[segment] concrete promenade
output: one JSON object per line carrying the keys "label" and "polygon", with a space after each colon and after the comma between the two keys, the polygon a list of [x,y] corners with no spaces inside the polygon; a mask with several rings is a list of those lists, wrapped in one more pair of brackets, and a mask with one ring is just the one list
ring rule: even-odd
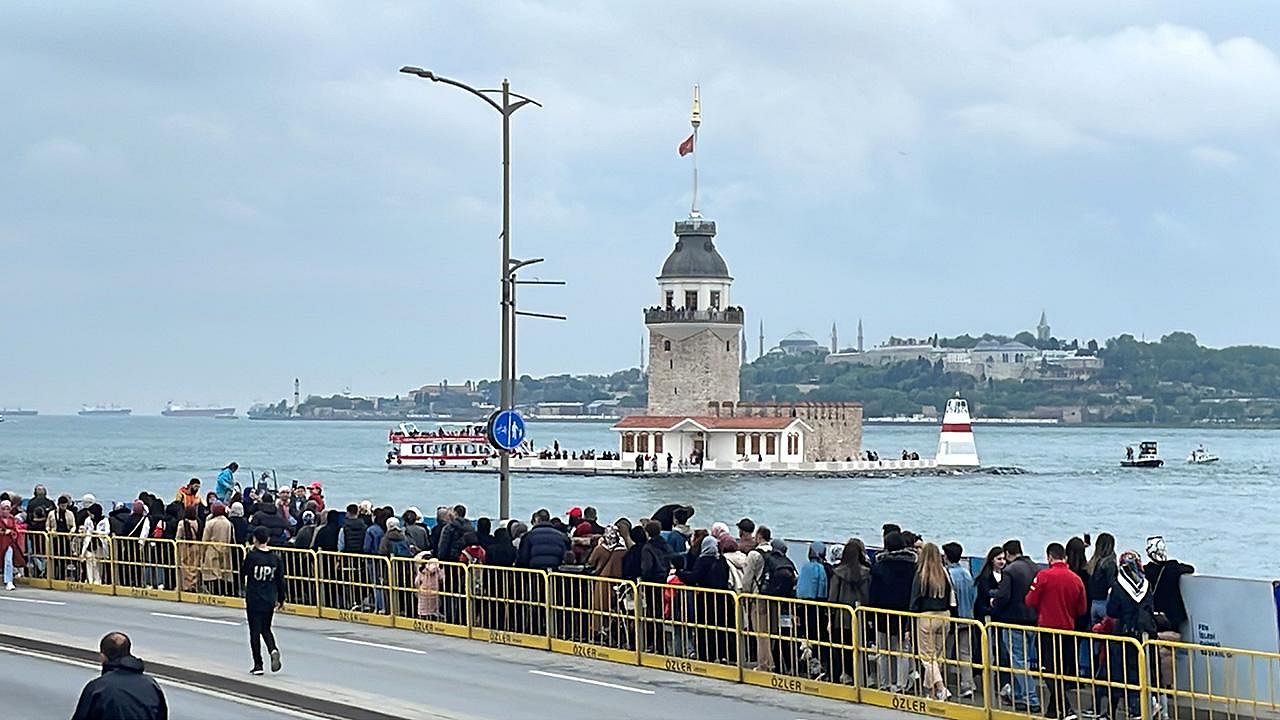
{"label": "concrete promenade", "polygon": [[[0,634],[28,637],[74,648],[94,648],[104,633],[117,629],[132,637],[135,654],[144,660],[199,670],[209,675],[298,693],[405,718],[443,718],[465,720],[552,717],[646,717],[678,712],[679,716],[744,720],[904,720],[906,713],[764,688],[503,645],[287,615],[276,616],[275,632],[283,653],[284,671],[256,679],[248,674],[247,628],[242,611],[215,607],[24,588],[0,596]],[[20,655],[0,646],[0,696],[7,696],[15,681],[40,672],[48,661]],[[179,693],[169,697],[219,711],[216,717],[254,717],[245,706],[228,709],[212,697]],[[65,672],[69,689],[53,697],[73,693],[65,712],[68,717],[85,671]],[[205,711],[183,711],[172,701],[173,717],[203,718]]]}

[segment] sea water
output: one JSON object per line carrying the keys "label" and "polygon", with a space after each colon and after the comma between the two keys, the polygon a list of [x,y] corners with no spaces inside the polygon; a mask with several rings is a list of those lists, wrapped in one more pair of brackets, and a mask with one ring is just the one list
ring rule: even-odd
{"label": "sea water", "polygon": [[[620,516],[644,517],[663,504],[679,502],[696,506],[695,528],[750,517],[786,537],[842,541],[854,535],[878,545],[881,523],[893,521],[938,543],[955,540],[976,556],[1009,538],[1020,538],[1027,553],[1041,560],[1046,543],[1083,533],[1113,532],[1121,549],[1143,550],[1148,535],[1164,535],[1172,556],[1191,563],[1202,573],[1280,578],[1280,525],[1274,521],[1275,491],[1280,470],[1280,430],[1028,427],[976,427],[976,438],[983,465],[1018,466],[1028,473],[859,478],[742,475],[610,476],[514,475],[511,491],[513,513],[523,520],[540,507],[563,515],[571,506],[596,506],[604,523]],[[206,492],[224,464],[238,462],[240,483],[271,469],[280,484],[322,482],[331,507],[365,499],[402,509],[413,504],[431,514],[438,505],[465,504],[472,518],[498,513],[498,481],[495,474],[388,470],[384,464],[389,424],[365,422],[297,422],[141,417],[109,418],[39,416],[7,419],[0,427],[0,490],[15,490],[28,498],[35,483],[46,484],[51,495],[93,493],[103,502],[132,499],[145,489],[169,500],[192,477],[202,478]],[[558,440],[565,450],[616,448],[616,437],[605,424],[531,422],[529,438],[540,447]],[[930,426],[864,428],[864,445],[888,459],[909,448],[931,458],[936,451],[937,427]],[[1166,466],[1155,470],[1120,468],[1125,446],[1144,440],[1158,440]],[[1188,465],[1188,452],[1201,443],[1223,459],[1214,465]]]}

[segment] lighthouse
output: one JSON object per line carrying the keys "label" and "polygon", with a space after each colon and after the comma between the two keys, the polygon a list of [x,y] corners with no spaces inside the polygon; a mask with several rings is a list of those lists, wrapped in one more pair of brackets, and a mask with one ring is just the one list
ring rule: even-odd
{"label": "lighthouse", "polygon": [[940,467],[979,467],[979,461],[967,402],[957,394],[954,398],[948,399],[941,428],[936,463]]}

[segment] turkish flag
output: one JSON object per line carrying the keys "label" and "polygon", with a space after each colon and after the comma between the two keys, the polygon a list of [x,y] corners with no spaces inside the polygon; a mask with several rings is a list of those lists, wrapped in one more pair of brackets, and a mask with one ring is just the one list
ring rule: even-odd
{"label": "turkish flag", "polygon": [[694,138],[692,134],[688,138],[679,145],[678,152],[681,157],[691,153],[694,151]]}

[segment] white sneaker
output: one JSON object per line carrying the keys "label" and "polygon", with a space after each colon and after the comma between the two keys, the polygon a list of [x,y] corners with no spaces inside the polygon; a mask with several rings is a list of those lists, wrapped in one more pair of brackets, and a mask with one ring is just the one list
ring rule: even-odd
{"label": "white sneaker", "polygon": [[12,582],[5,584],[5,590],[8,591],[13,591],[17,588],[15,586]]}

